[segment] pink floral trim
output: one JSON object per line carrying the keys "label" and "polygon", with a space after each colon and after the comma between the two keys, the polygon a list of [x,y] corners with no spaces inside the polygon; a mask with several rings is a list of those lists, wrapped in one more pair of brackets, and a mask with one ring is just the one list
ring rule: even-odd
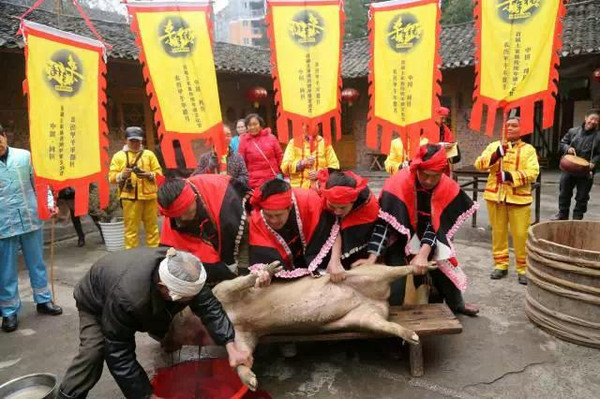
{"label": "pink floral trim", "polygon": [[466,211],[458,217],[456,221],[450,230],[446,233],[446,238],[449,244],[451,251],[451,257],[455,257],[456,255],[455,249],[453,244],[451,240],[452,238],[465,221],[471,217],[479,208],[479,203],[474,203],[472,207],[471,207]]}
{"label": "pink floral trim", "polygon": [[258,263],[249,267],[249,269],[251,272],[260,271],[264,269],[264,267],[268,264],[262,263]]}
{"label": "pink floral trim", "polygon": [[305,276],[311,274],[311,273],[308,269],[302,268],[298,268],[291,271],[289,271],[283,270],[275,274],[276,277],[281,278],[285,278],[290,279]]}
{"label": "pink floral trim", "polygon": [[248,199],[250,195],[246,195],[242,201],[242,214],[240,222],[240,226],[239,226],[234,245],[234,259],[236,263],[239,263],[239,248],[243,235],[247,219],[247,215],[245,206]]}
{"label": "pink floral trim", "polygon": [[299,234],[303,248],[304,252],[306,249],[306,240],[303,233],[303,226],[295,195],[294,194],[292,190],[292,200],[295,210],[296,220],[299,231]]}
{"label": "pink floral trim", "polygon": [[308,266],[308,271],[312,273],[318,266],[329,252],[333,246],[338,235],[340,230],[340,226],[337,218],[335,223],[331,230],[330,235],[326,242],[321,249],[319,253]]}
{"label": "pink floral trim", "polygon": [[[299,268],[289,271],[285,270],[281,270],[281,271],[275,274],[275,277],[281,278],[285,278],[290,279],[300,277],[311,274],[309,270],[305,268]],[[249,267],[250,272],[254,272],[264,270],[267,264],[262,263],[258,263]]]}
{"label": "pink floral trim", "polygon": [[449,260],[442,260],[436,262],[439,270],[447,276],[462,293],[466,291],[468,281],[466,275],[461,267],[452,265]]}
{"label": "pink floral trim", "polygon": [[407,244],[405,248],[405,252],[408,256],[410,253],[410,244],[411,238],[410,230],[406,227],[398,222],[396,218],[390,214],[380,209],[379,212],[378,217],[386,222],[394,228],[398,232],[406,236],[407,238]]}
{"label": "pink floral trim", "polygon": [[263,210],[261,208],[260,213],[260,214],[267,229],[275,238],[278,242],[283,248],[286,253],[286,254],[290,260],[293,260],[293,256],[291,250],[284,239],[273,229],[269,225],[266,220],[264,216]]}

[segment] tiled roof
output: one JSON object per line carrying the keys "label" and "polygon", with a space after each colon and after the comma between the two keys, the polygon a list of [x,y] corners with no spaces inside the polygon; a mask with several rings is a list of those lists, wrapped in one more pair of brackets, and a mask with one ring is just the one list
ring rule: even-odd
{"label": "tiled roof", "polygon": [[[600,0],[574,1],[567,6],[567,14],[564,21],[562,57],[566,57],[584,54],[600,54]],[[217,42],[214,49],[215,63],[218,71],[267,75],[270,73],[270,50]],[[458,68],[474,64],[473,25],[469,23],[442,26],[441,44],[442,67],[446,69]],[[114,45],[109,57],[133,60],[137,59],[138,51],[134,43],[134,38],[128,26],[120,23],[95,20],[94,24],[107,43]],[[361,77],[368,75],[369,45],[367,37],[348,41],[344,44],[343,51],[342,74],[344,78]],[[18,26],[18,19],[14,18],[25,11],[24,7],[0,2],[0,47],[11,48],[23,48],[23,43],[20,37],[15,36]],[[91,36],[83,20],[78,17],[62,16],[60,29]],[[56,14],[35,10],[28,19],[51,26],[58,27]]]}
{"label": "tiled roof", "polygon": [[[214,49],[215,64],[218,71],[267,75],[270,74],[270,51],[266,49],[217,42]],[[138,50],[134,42],[134,37],[128,25],[122,23],[94,20],[93,24],[105,41],[113,46],[108,57],[123,59],[134,60],[138,59]],[[23,42],[20,36],[15,35],[18,29],[19,21],[16,17],[21,15],[26,11],[25,7],[0,2],[0,47],[11,48],[23,48]],[[83,35],[93,38],[92,34],[81,17],[61,16],[60,27],[59,28],[56,14],[44,11],[36,10],[26,18],[29,20]]]}

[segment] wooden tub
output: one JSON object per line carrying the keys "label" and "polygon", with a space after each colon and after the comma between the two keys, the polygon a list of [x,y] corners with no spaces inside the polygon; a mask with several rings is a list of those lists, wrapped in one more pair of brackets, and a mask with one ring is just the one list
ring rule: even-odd
{"label": "wooden tub", "polygon": [[567,341],[582,345],[600,348],[600,222],[572,221],[553,221],[538,224],[530,228],[527,244],[528,251],[527,266],[528,286],[526,300],[526,312],[531,321],[549,333]]}

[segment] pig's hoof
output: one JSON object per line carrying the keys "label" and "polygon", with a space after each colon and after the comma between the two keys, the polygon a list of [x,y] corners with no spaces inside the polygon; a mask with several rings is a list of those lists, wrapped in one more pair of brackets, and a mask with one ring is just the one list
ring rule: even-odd
{"label": "pig's hoof", "polygon": [[415,345],[419,344],[420,340],[418,335],[415,333],[413,333],[410,338],[410,343]]}

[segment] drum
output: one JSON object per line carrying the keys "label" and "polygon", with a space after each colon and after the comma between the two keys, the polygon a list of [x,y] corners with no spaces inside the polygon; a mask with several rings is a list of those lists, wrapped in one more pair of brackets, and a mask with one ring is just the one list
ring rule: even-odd
{"label": "drum", "polygon": [[562,157],[560,161],[560,169],[571,174],[579,176],[584,176],[590,173],[590,166],[589,162],[585,159],[574,155],[567,154]]}

